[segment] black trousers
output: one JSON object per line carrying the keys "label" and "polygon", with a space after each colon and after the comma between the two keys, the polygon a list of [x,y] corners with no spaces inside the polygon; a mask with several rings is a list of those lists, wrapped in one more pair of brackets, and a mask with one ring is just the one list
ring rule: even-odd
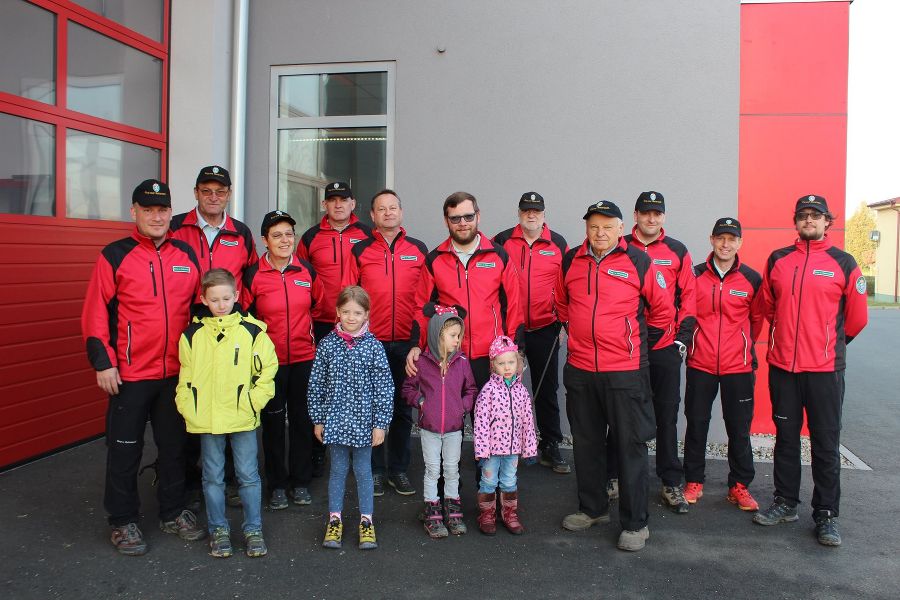
{"label": "black trousers", "polygon": [[412,345],[409,341],[383,343],[389,364],[394,385],[393,414],[389,429],[384,443],[372,449],[372,470],[374,474],[388,474],[393,475],[407,472],[410,461],[410,437],[412,426],[412,409],[402,397],[401,387],[406,378],[405,367],[406,357]]}
{"label": "black trousers", "polygon": [[573,436],[574,448],[574,460],[580,510],[593,518],[608,513],[609,501],[606,489],[606,441],[607,427],[614,432],[618,454],[619,486],[619,515],[622,528],[628,530],[639,530],[648,523],[648,483],[649,475],[647,442],[654,435],[654,420],[650,391],[649,375],[646,369],[626,372],[585,372],[566,363],[563,370],[563,379],[566,390],[567,413]]}
{"label": "black trousers", "polygon": [[813,511],[830,510],[836,517],[839,513],[840,491],[840,436],[843,400],[845,387],[844,371],[791,373],[770,365],[769,382],[773,419],[776,429],[776,440],[774,452],[774,471],[775,495],[783,498],[790,504],[798,505],[801,479],[801,460],[800,435],[805,407],[810,437],[814,488],[812,502]]}
{"label": "black trousers", "polygon": [[[557,322],[542,328],[525,332],[525,353],[529,365],[532,389],[532,395],[534,399],[536,424],[540,434],[540,444],[542,448],[550,443],[559,443],[562,439],[559,408],[557,394],[559,382],[558,371],[558,359],[559,351],[558,336],[562,326]],[[540,388],[535,390],[539,384]]]}
{"label": "black trousers", "polygon": [[[315,342],[317,346],[326,335],[335,328],[335,321],[327,322],[313,321],[313,331]],[[323,461],[326,453],[326,447],[317,439],[313,436],[312,447],[312,456],[316,457],[319,461]]]}
{"label": "black trousers", "polygon": [[729,465],[728,486],[732,488],[737,482],[749,487],[755,475],[750,437],[750,427],[754,411],[754,395],[755,373],[751,372],[738,374],[716,375],[693,368],[687,368],[684,412],[687,422],[684,447],[684,473],[686,482],[704,483],[705,477],[705,453],[712,408],[716,396],[720,391],[722,412],[728,438],[728,461]]}
{"label": "black trousers", "polygon": [[[307,394],[312,361],[303,361],[287,365],[280,365],[275,377],[275,395],[263,409],[261,415],[263,452],[265,459],[265,477],[268,490],[308,487],[312,476],[313,425],[308,414]],[[287,417],[287,441],[286,436],[285,419]]]}
{"label": "black trousers", "polygon": [[106,419],[107,458],[104,503],[110,526],[120,526],[139,521],[140,500],[137,487],[137,477],[143,453],[145,427],[149,417],[158,454],[157,461],[159,518],[168,522],[179,515],[184,506],[184,466],[185,422],[177,410],[174,401],[177,376],[164,379],[121,383],[118,395],[110,396]]}
{"label": "black trousers", "polygon": [[681,485],[683,473],[677,450],[677,424],[680,401],[680,378],[682,361],[675,344],[658,350],[652,350],[648,352],[650,379],[656,423],[656,473],[666,487]]}

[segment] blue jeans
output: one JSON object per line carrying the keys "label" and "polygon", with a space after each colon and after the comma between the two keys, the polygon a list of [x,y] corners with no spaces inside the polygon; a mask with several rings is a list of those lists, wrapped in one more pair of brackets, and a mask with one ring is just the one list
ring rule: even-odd
{"label": "blue jeans", "polygon": [[354,474],[356,480],[360,514],[372,515],[374,507],[374,489],[371,465],[372,446],[354,447],[337,444],[328,444],[331,455],[331,464],[328,488],[329,500],[329,512],[342,513],[346,479],[352,462]]}
{"label": "blue jeans", "polygon": [[224,474],[226,436],[230,437],[236,478],[239,485],[239,493],[242,503],[244,520],[242,526],[242,532],[261,531],[261,485],[258,467],[256,430],[224,434],[201,434],[201,451],[203,471],[203,488],[208,519],[208,528],[211,533],[218,528],[230,529],[225,515]]}
{"label": "blue jeans", "polygon": [[499,480],[499,485],[501,492],[513,492],[517,490],[517,471],[518,455],[493,455],[486,459],[482,459],[479,463],[481,467],[481,476],[479,492],[490,494],[496,492]]}

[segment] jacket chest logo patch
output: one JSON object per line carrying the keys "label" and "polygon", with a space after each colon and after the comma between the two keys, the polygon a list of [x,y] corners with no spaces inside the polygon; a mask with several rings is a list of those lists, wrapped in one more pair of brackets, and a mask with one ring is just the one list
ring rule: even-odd
{"label": "jacket chest logo patch", "polygon": [[555,256],[556,254],[555,252],[546,250],[539,250],[539,254],[541,255],[548,256]]}
{"label": "jacket chest logo patch", "polygon": [[653,259],[652,263],[656,265],[671,266],[672,264],[672,260],[666,259]]}
{"label": "jacket chest logo patch", "polygon": [[239,242],[230,240],[226,240],[222,239],[219,242],[221,245],[234,247],[239,245]]}
{"label": "jacket chest logo patch", "polygon": [[620,278],[626,279],[630,276],[627,272],[615,270],[614,269],[610,269],[606,271],[609,275]]}
{"label": "jacket chest logo patch", "polygon": [[350,237],[349,240],[350,244],[355,244],[363,240],[361,239],[359,239]]}
{"label": "jacket chest logo patch", "polygon": [[867,290],[867,284],[865,279],[863,276],[859,276],[855,284],[856,291],[860,294],[865,295]]}
{"label": "jacket chest logo patch", "polygon": [[731,295],[741,297],[748,297],[748,292],[739,290],[731,289],[729,291],[730,296]]}
{"label": "jacket chest logo patch", "polygon": [[173,265],[172,267],[172,271],[174,272],[185,273],[190,273],[191,271],[191,267],[187,266]]}
{"label": "jacket chest logo patch", "polygon": [[293,280],[293,283],[298,286],[310,288],[311,286],[310,282],[299,280]]}
{"label": "jacket chest logo patch", "polygon": [[403,261],[418,261],[418,257],[413,255],[400,255],[400,260]]}
{"label": "jacket chest logo patch", "polygon": [[666,289],[667,285],[664,277],[662,273],[658,271],[657,271],[655,277],[656,281],[660,288]]}
{"label": "jacket chest logo patch", "polygon": [[825,270],[815,269],[812,273],[816,276],[820,276],[834,278],[835,275],[834,272]]}
{"label": "jacket chest logo patch", "polygon": [[496,267],[496,263],[494,262],[477,262],[476,265],[477,268],[494,268]]}

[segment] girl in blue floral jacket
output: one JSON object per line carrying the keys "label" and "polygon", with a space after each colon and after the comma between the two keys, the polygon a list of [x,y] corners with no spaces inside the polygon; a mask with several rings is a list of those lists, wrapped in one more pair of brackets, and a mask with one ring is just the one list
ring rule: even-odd
{"label": "girl in blue floral jacket", "polygon": [[316,437],[330,448],[331,466],[328,490],[329,498],[329,516],[323,547],[340,548],[342,544],[342,510],[346,479],[351,462],[357,483],[360,513],[359,549],[375,549],[377,545],[372,519],[374,502],[371,463],[372,447],[382,443],[393,414],[393,382],[383,346],[368,329],[370,301],[367,293],[360,286],[347,286],[337,297],[337,325],[318,345],[308,387],[308,406]]}

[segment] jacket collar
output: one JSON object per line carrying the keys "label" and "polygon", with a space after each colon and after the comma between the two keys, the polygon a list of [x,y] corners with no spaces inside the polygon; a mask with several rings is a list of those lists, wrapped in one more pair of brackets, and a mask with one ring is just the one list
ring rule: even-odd
{"label": "jacket collar", "polygon": [[[274,271],[278,270],[268,261],[268,253],[267,251],[259,261],[259,272]],[[303,270],[303,268],[296,256],[292,253],[290,263],[285,267],[285,272],[295,270]]]}
{"label": "jacket collar", "polygon": [[[475,248],[474,253],[477,253],[493,251],[494,247],[493,243],[489,238],[479,231],[480,239],[478,246]],[[436,249],[437,251],[449,253],[456,255],[456,253],[450,237],[447,237]]]}
{"label": "jacket collar", "polygon": [[[714,252],[710,252],[706,262],[708,268],[712,273],[717,274],[719,272],[715,263],[714,262]],[[725,277],[726,276],[733,272],[737,271],[741,267],[741,262],[738,254],[736,254],[734,262],[729,270],[725,273]]]}
{"label": "jacket collar", "polygon": [[[547,241],[551,241],[551,232],[549,227],[546,222],[542,226],[542,230],[540,236],[539,234],[538,240]],[[520,223],[513,228],[510,238],[514,238],[525,239],[524,233]]]}
{"label": "jacket collar", "polygon": [[173,236],[171,230],[167,230],[164,241],[158,248],[155,244],[149,237],[145,236],[138,231],[137,226],[135,226],[132,231],[131,237],[139,242],[139,244],[155,252],[163,247]]}
{"label": "jacket collar", "polygon": [[[588,252],[589,242],[586,238],[576,252],[575,257],[584,257],[595,258],[590,254]],[[620,236],[616,245],[607,256],[619,252],[623,252],[627,250],[627,243],[625,240],[624,236]]]}
{"label": "jacket collar", "polygon": [[397,235],[394,239],[392,243],[388,243],[384,237],[382,233],[375,228],[372,228],[372,237],[378,242],[390,248],[396,243],[406,236],[406,230],[401,226]]}
{"label": "jacket collar", "polygon": [[636,243],[644,246],[648,246],[652,245],[665,239],[666,236],[664,228],[660,227],[660,235],[652,242],[645,244],[638,235],[638,226],[635,224],[632,229],[631,235],[631,239]]}
{"label": "jacket collar", "polygon": [[[338,231],[331,226],[326,213],[322,218],[320,222],[320,230]],[[346,227],[342,231],[349,229],[360,220],[354,213],[351,213],[350,219]]]}
{"label": "jacket collar", "polygon": [[[188,225],[200,228],[198,217],[197,207],[187,212],[183,221],[183,225]],[[220,230],[223,232],[237,235],[236,227],[233,220],[227,212],[225,212],[225,219]]]}
{"label": "jacket collar", "polygon": [[799,251],[811,253],[816,252],[824,251],[830,248],[832,244],[826,233],[822,239],[809,241],[800,239],[799,236],[795,241],[795,246]]}

